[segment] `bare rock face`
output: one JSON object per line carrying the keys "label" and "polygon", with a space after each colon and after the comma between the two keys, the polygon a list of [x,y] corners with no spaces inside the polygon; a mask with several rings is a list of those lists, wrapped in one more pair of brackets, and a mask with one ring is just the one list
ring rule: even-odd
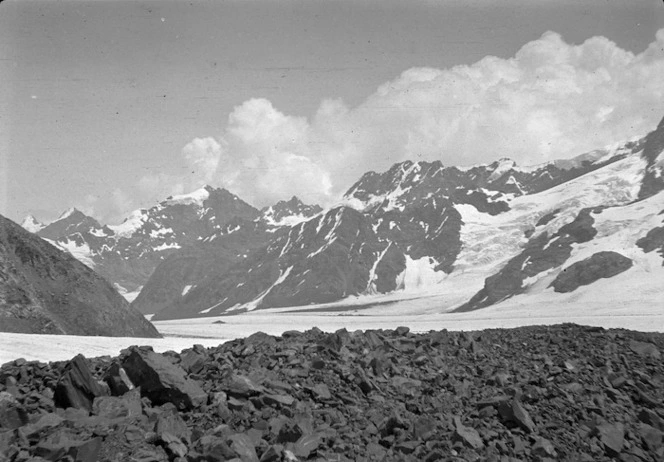
{"label": "bare rock face", "polygon": [[664,155],[662,154],[664,151],[664,117],[660,122],[657,128],[646,137],[646,142],[643,153],[643,157],[647,160],[647,165],[645,174],[639,194],[639,198],[646,198],[655,194],[664,189]]}
{"label": "bare rock face", "polygon": [[86,266],[67,253],[60,250],[0,215],[0,331],[10,332],[143,337],[159,337],[157,330],[139,313],[130,307],[111,285]]}
{"label": "bare rock face", "polygon": [[[132,347],[118,358],[74,359],[69,362],[47,364],[17,360],[0,366],[0,460],[149,461],[352,461],[356,460],[443,461],[664,461],[664,367],[660,353],[664,348],[664,335],[563,324],[459,333],[443,331],[415,334],[406,329],[326,333],[314,328],[306,332],[288,332],[278,338],[260,333],[207,349],[197,346],[179,353],[157,354],[146,348]],[[98,383],[100,378],[117,375],[120,362],[138,386],[130,390],[111,389],[113,396],[95,396],[90,409],[67,408],[68,404],[54,397],[54,390],[76,369],[80,384]]]}
{"label": "bare rock face", "polygon": [[631,268],[633,264],[632,260],[616,252],[608,251],[604,251],[595,254],[588,258],[573,264],[564,269],[556,278],[551,285],[556,292],[572,292],[581,286],[590,284],[602,278],[609,278],[621,273]]}
{"label": "bare rock face", "polygon": [[652,229],[643,237],[639,239],[635,244],[647,253],[655,251],[659,253],[662,258],[662,264],[664,267],[664,226],[660,227],[656,227]]}

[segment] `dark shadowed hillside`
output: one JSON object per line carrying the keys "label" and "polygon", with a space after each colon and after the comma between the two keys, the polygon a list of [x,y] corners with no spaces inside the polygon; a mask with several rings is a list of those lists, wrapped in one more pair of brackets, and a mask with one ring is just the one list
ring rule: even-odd
{"label": "dark shadowed hillside", "polygon": [[149,337],[159,337],[157,330],[116,292],[110,284],[81,262],[4,217],[0,216],[0,331],[9,332],[55,334]]}

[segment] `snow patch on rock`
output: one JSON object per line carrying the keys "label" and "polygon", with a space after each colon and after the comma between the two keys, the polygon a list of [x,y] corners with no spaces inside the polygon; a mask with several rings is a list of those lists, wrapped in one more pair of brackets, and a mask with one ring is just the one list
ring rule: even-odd
{"label": "snow patch on rock", "polygon": [[33,215],[29,215],[21,222],[21,227],[32,233],[36,233],[45,227],[45,225],[37,220]]}
{"label": "snow patch on rock", "polygon": [[166,199],[162,204],[167,205],[183,204],[184,205],[194,204],[202,208],[204,201],[208,199],[210,195],[209,190],[210,187],[206,185],[206,186],[187,194],[177,195],[172,196]]}
{"label": "snow patch on rock", "polygon": [[134,210],[120,225],[109,225],[108,227],[119,237],[129,238],[145,224],[148,218],[145,210]]}

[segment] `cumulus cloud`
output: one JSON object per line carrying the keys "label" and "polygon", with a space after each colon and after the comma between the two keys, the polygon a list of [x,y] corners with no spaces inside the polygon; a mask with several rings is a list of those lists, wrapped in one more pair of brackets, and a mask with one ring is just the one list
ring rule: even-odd
{"label": "cumulus cloud", "polygon": [[182,149],[182,154],[184,158],[193,169],[192,174],[204,181],[209,181],[213,178],[218,166],[222,150],[222,146],[218,141],[211,137],[205,138],[195,138]]}
{"label": "cumulus cloud", "polygon": [[323,100],[315,114],[308,118],[284,114],[265,99],[252,99],[236,107],[219,135],[214,138],[195,138],[181,153],[195,174],[186,181],[155,177],[143,180],[144,187],[158,188],[163,183],[182,188],[196,181],[226,187],[254,205],[263,206],[295,194],[310,202],[331,203],[365,171],[386,169],[393,163],[405,160],[440,160],[447,165],[465,165],[492,161],[500,157],[510,157],[524,166],[572,156],[652,130],[663,115],[664,83],[664,29],[658,32],[654,42],[640,55],[624,50],[605,37],[593,37],[578,45],[568,44],[558,33],[548,32],[524,46],[510,59],[487,57],[474,64],[445,69],[413,68],[381,86],[361,104],[351,108],[339,100]]}

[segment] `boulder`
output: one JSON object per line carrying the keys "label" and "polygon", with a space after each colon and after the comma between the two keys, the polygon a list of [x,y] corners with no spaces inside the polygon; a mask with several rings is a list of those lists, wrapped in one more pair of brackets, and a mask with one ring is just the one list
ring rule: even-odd
{"label": "boulder", "polygon": [[142,415],[142,407],[140,395],[140,390],[135,389],[120,397],[106,396],[96,397],[93,402],[92,409],[93,414],[110,419],[122,419],[138,417]]}
{"label": "boulder", "polygon": [[187,410],[202,405],[207,399],[207,395],[197,383],[187,378],[183,369],[170,361],[162,355],[156,353],[148,348],[131,347],[125,355],[122,361],[122,365],[132,383],[140,387],[142,396],[147,396],[155,406],[171,402],[180,410]]}
{"label": "boulder", "polygon": [[615,457],[619,455],[623,447],[625,434],[624,425],[620,423],[610,423],[606,422],[597,426],[595,430],[600,440],[607,455],[611,457]]}
{"label": "boulder", "polygon": [[28,422],[28,415],[24,407],[18,402],[14,396],[6,392],[0,392],[0,431],[8,430],[12,430],[27,424]]}
{"label": "boulder", "polygon": [[123,395],[134,388],[134,385],[128,377],[125,370],[116,362],[113,362],[105,372],[102,378],[107,384],[113,396],[119,396]]}
{"label": "boulder", "polygon": [[454,416],[455,437],[459,439],[474,449],[480,449],[484,447],[484,443],[479,433],[473,428],[464,426],[461,421],[459,417]]}
{"label": "boulder", "polygon": [[658,348],[653,344],[648,342],[644,342],[633,340],[629,342],[629,347],[631,351],[642,357],[648,357],[657,360],[661,358],[661,354]]}
{"label": "boulder", "polygon": [[508,401],[503,401],[499,403],[497,409],[502,419],[507,422],[515,424],[528,433],[532,433],[535,429],[535,425],[529,414],[520,402],[515,399]]}
{"label": "boulder", "polygon": [[94,379],[87,365],[85,358],[79,354],[66,364],[65,370],[58,382],[55,391],[54,397],[55,405],[62,408],[72,407],[91,411],[93,402],[95,398],[106,394],[106,390]]}

